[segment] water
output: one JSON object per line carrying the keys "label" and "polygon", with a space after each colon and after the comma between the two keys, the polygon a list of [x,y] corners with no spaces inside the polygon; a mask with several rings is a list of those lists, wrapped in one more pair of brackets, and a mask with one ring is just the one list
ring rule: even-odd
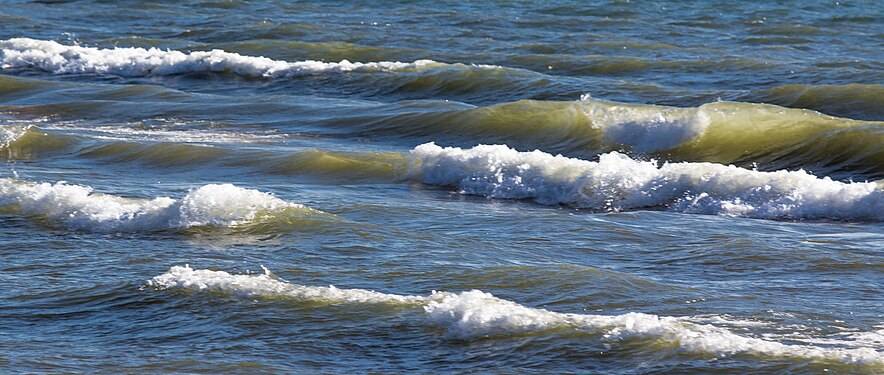
{"label": "water", "polygon": [[481,2],[192,2],[12,1],[0,9],[0,277],[0,368],[4,372],[169,373],[390,372],[779,373],[879,373],[884,371],[884,64],[884,8],[876,2]]}

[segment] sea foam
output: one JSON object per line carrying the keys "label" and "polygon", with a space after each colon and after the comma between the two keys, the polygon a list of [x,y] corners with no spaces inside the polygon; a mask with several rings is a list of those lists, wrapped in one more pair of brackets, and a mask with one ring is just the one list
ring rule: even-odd
{"label": "sea foam", "polygon": [[[603,340],[612,344],[629,339],[648,339],[673,345],[684,352],[713,354],[717,356],[744,355],[771,356],[801,359],[821,359],[845,363],[877,366],[884,365],[884,355],[871,347],[853,348],[824,347],[809,345],[791,345],[769,340],[742,336],[713,325],[692,323],[688,318],[667,317],[640,313],[629,313],[618,315],[596,315],[555,312],[521,305],[478,290],[465,291],[460,293],[434,292],[427,296],[406,296],[359,289],[341,289],[333,287],[317,287],[294,284],[274,277],[265,269],[265,274],[251,275],[234,275],[223,271],[195,270],[187,266],[174,266],[167,272],[148,281],[147,286],[160,290],[170,289],[225,292],[249,298],[289,298],[304,302],[334,304],[396,304],[406,306],[420,306],[427,324],[444,329],[449,338],[463,340],[519,334],[535,334],[562,329],[577,330],[597,335]],[[851,345],[848,341],[840,344]]]}
{"label": "sea foam", "polygon": [[185,52],[152,48],[120,48],[104,49],[89,47],[64,45],[54,41],[25,38],[14,38],[0,41],[0,68],[31,68],[59,74],[75,74],[79,73],[108,74],[130,77],[172,75],[199,72],[228,72],[247,77],[274,77],[295,76],[328,72],[386,71],[413,69],[436,64],[442,65],[431,60],[419,60],[412,62],[352,62],[345,60],[338,62],[324,62],[311,60],[290,62],[261,57],[246,56],[221,50]]}
{"label": "sea foam", "polygon": [[27,133],[30,129],[37,128],[32,125],[2,125],[0,128],[0,149],[6,148],[8,147]]}
{"label": "sea foam", "polygon": [[310,210],[302,205],[285,201],[263,192],[242,188],[229,184],[209,184],[190,191],[180,200],[164,197],[145,200],[93,193],[93,187],[69,184],[63,181],[54,183],[33,183],[3,177],[0,181],[0,207],[13,207],[22,214],[43,216],[53,223],[65,225],[71,228],[98,231],[123,231],[154,230],[200,226],[235,226],[250,222],[263,213],[291,209]]}
{"label": "sea foam", "polygon": [[159,289],[187,289],[203,291],[211,291],[228,292],[250,298],[261,297],[284,297],[313,302],[364,304],[424,303],[425,298],[417,296],[403,296],[358,289],[339,289],[333,286],[321,287],[291,284],[273,277],[269,270],[264,269],[264,274],[252,275],[234,275],[223,271],[195,270],[189,267],[174,266],[167,272],[148,281],[149,286]]}
{"label": "sea foam", "polygon": [[884,190],[874,182],[846,183],[818,177],[801,170],[765,172],[711,163],[667,163],[660,165],[652,161],[639,161],[616,152],[601,155],[598,163],[545,153],[541,151],[521,152],[502,145],[482,145],[469,149],[438,146],[429,142],[411,150],[410,177],[425,183],[458,187],[462,193],[498,198],[532,199],[541,204],[563,204],[578,207],[612,211],[642,208],[666,208],[672,211],[776,219],[809,219],[884,220]]}
{"label": "sea foam", "polygon": [[610,143],[629,146],[634,150],[641,153],[670,149],[703,135],[710,124],[710,120],[706,105],[692,108],[683,108],[648,105],[631,105],[590,99],[589,95],[584,95],[579,102],[593,127],[602,130],[606,141]]}

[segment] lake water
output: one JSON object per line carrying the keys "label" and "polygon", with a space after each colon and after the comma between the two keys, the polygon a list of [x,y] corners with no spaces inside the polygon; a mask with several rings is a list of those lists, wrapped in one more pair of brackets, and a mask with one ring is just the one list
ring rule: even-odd
{"label": "lake water", "polygon": [[0,339],[0,371],[22,373],[448,373],[452,372],[631,373],[884,373],[884,6],[878,1],[689,1],[300,2],[183,0],[179,1],[8,1],[0,9]]}

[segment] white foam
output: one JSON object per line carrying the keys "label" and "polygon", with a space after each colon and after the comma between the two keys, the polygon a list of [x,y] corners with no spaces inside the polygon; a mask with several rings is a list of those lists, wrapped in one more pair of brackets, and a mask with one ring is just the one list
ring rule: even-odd
{"label": "white foam", "polygon": [[40,128],[47,130],[73,131],[90,133],[90,138],[105,140],[129,140],[157,142],[208,144],[225,143],[253,143],[277,141],[286,138],[284,134],[264,133],[251,133],[231,131],[221,131],[182,129],[174,129],[175,124],[162,128],[141,129],[130,126],[104,126],[86,127],[63,124],[61,125],[48,125]]}
{"label": "white foam", "polygon": [[610,316],[579,314],[566,314],[531,308],[495,297],[488,293],[473,291],[447,295],[440,301],[430,301],[425,309],[435,323],[445,325],[454,336],[461,338],[482,337],[560,328],[568,328],[602,333],[605,340],[616,341],[631,339],[652,339],[677,345],[679,349],[693,353],[709,353],[721,356],[740,354],[804,358],[820,358],[834,360],[844,363],[867,364],[884,364],[884,355],[870,348],[849,349],[817,347],[806,345],[789,345],[777,342],[742,336],[716,326],[691,323],[684,318],[666,317],[640,313],[631,313]]}
{"label": "white foam", "polygon": [[0,125],[0,149],[8,147],[14,142],[23,136],[30,129],[35,126],[31,125]]}
{"label": "white foam", "polygon": [[414,69],[430,65],[442,65],[431,60],[419,60],[410,63],[400,62],[352,62],[345,60],[338,62],[305,61],[289,62],[262,57],[246,56],[221,50],[201,51],[187,53],[170,50],[135,48],[123,48],[103,49],[88,47],[63,45],[54,41],[25,38],[14,38],[0,41],[0,68],[34,68],[58,74],[74,74],[79,73],[110,74],[129,77],[171,75],[198,72],[229,72],[248,77],[271,77],[294,76],[330,72],[383,71]]}
{"label": "white foam", "polygon": [[443,148],[429,142],[411,150],[410,176],[424,183],[459,187],[462,193],[499,198],[532,199],[543,204],[562,204],[612,211],[648,207],[665,207],[672,211],[765,218],[796,219],[813,219],[826,218],[851,220],[884,219],[884,190],[875,183],[844,183],[814,176],[802,171],[763,172],[711,163],[667,163],[659,166],[654,162],[637,161],[617,152],[605,154],[596,162],[551,155],[540,151],[520,152],[503,145],[480,145],[471,149]]}
{"label": "white foam", "polygon": [[180,200],[164,197],[148,200],[125,198],[111,195],[95,194],[91,187],[57,182],[53,184],[26,182],[3,177],[0,181],[0,206],[16,206],[24,214],[43,216],[53,222],[66,225],[72,228],[99,231],[121,231],[152,230],[198,226],[234,226],[248,223],[263,213],[293,208],[307,209],[301,205],[284,201],[269,194],[255,190],[240,188],[230,184],[210,184],[190,191]]}
{"label": "white foam", "polygon": [[682,108],[651,105],[632,105],[594,100],[590,99],[588,95],[584,95],[580,102],[593,127],[601,129],[606,140],[613,144],[629,146],[637,152],[650,152],[672,148],[703,135],[710,123],[710,119],[707,113],[707,105],[694,108]]}
{"label": "white foam", "polygon": [[174,266],[167,272],[148,281],[148,285],[157,289],[178,289],[229,292],[250,298],[263,297],[285,297],[304,301],[343,304],[393,304],[422,305],[428,324],[443,327],[451,338],[467,339],[534,333],[540,331],[566,329],[577,330],[600,335],[603,340],[613,343],[630,339],[647,339],[669,343],[686,352],[695,353],[707,353],[722,356],[741,354],[809,359],[825,359],[851,364],[884,365],[884,355],[871,348],[830,348],[807,345],[789,345],[773,341],[742,336],[716,326],[692,323],[686,318],[664,317],[649,314],[635,313],[608,316],[604,315],[569,314],[528,307],[476,290],[459,293],[434,292],[426,297],[389,294],[359,289],[340,289],[333,287],[315,287],[292,284],[272,277],[268,271],[261,275],[232,275],[224,271],[194,270],[189,267]]}
{"label": "white foam", "polygon": [[273,277],[269,270],[265,270],[265,274],[255,275],[233,275],[223,271],[195,270],[189,267],[174,266],[167,272],[148,281],[149,286],[159,289],[187,289],[203,291],[212,291],[229,292],[251,298],[258,297],[287,297],[312,302],[364,304],[402,304],[421,303],[425,301],[425,297],[394,295],[359,289],[339,289],[333,286],[323,287],[307,286],[291,284]]}

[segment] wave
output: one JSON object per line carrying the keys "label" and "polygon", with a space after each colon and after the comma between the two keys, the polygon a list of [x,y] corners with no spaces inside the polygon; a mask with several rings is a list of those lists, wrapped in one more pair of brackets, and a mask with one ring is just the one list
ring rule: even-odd
{"label": "wave", "polygon": [[118,141],[106,144],[99,144],[85,149],[77,155],[115,164],[133,162],[153,167],[168,168],[187,166],[198,166],[204,168],[213,164],[239,168],[247,168],[268,174],[293,176],[343,184],[358,182],[375,182],[388,183],[398,181],[408,169],[407,158],[405,154],[394,152],[348,152],[308,149],[284,155],[278,155],[267,152],[250,151],[240,152],[228,148],[195,144],[163,143],[146,143]]}
{"label": "wave", "polygon": [[[689,318],[667,317],[641,313],[628,313],[620,315],[598,315],[563,313],[528,307],[476,290],[454,293],[435,291],[428,296],[415,296],[388,294],[362,289],[340,289],[333,286],[325,287],[308,286],[289,283],[274,276],[266,268],[264,274],[252,275],[233,275],[223,271],[195,270],[187,266],[172,266],[169,271],[148,281],[146,286],[159,290],[175,290],[228,293],[248,298],[288,299],[313,304],[361,305],[375,304],[422,308],[426,324],[443,328],[450,339],[468,340],[516,335],[535,335],[577,331],[596,336],[613,345],[638,340],[650,340],[643,345],[645,350],[656,351],[670,347],[689,353],[713,354],[720,357],[740,355],[820,360],[855,365],[884,366],[884,355],[871,347],[843,348],[806,345],[791,345],[769,340],[742,336],[714,325],[693,323]],[[850,341],[837,341],[844,346],[856,346]]]}
{"label": "wave", "polygon": [[[394,152],[346,152],[322,150],[313,148],[282,155],[254,150],[243,151],[225,145],[232,143],[274,142],[283,139],[284,135],[268,134],[252,134],[227,131],[133,129],[122,127],[97,127],[14,125],[0,126],[0,160],[29,160],[52,151],[66,150],[65,157],[74,156],[99,160],[108,163],[139,163],[150,167],[168,168],[191,166],[207,167],[214,163],[231,167],[252,168],[264,173],[279,175],[292,175],[333,180],[343,183],[358,181],[392,182],[404,175],[408,167],[406,154]],[[77,137],[52,131],[76,131]]]}
{"label": "wave", "polygon": [[619,55],[615,53],[599,54],[527,54],[511,55],[507,57],[507,63],[535,71],[547,71],[551,74],[574,76],[632,76],[645,74],[665,72],[680,73],[707,73],[761,71],[771,69],[771,63],[756,59],[740,57],[677,59],[648,58]]}
{"label": "wave", "polygon": [[34,91],[48,85],[45,83],[34,80],[23,79],[15,77],[0,75],[0,98],[9,98],[19,96],[25,93]]}
{"label": "wave", "polygon": [[[520,101],[484,107],[442,102],[407,102],[360,107],[359,115],[332,114],[302,124],[314,135],[353,138],[386,136],[423,142],[430,140],[462,146],[481,144],[504,143],[518,149],[536,149],[586,159],[614,151],[640,159],[654,158],[667,161],[711,162],[769,171],[800,169],[842,180],[875,180],[884,178],[884,123],[838,118],[807,110],[791,109],[770,105],[733,102],[715,102],[688,108],[616,103],[586,97],[578,101]],[[282,142],[299,135],[278,131],[230,131],[189,126],[155,128],[108,126],[83,127],[41,124],[41,128],[3,125],[0,151],[8,158],[33,157],[41,152],[63,149],[83,138],[170,144],[153,146],[117,144],[79,153],[86,156],[102,156],[121,161],[143,161],[162,166],[217,160],[232,153],[223,147],[174,146],[179,143],[205,144]],[[314,163],[309,160],[363,160],[362,165],[386,176],[399,169],[372,162],[379,156],[353,154],[330,155],[322,151],[312,156],[294,154],[284,160],[272,155],[242,155],[245,164],[264,164],[268,173],[314,173],[334,175],[334,171],[325,172],[322,168],[334,166],[327,163]]]}
{"label": "wave", "polygon": [[145,231],[208,226],[215,227],[229,227],[257,225],[274,217],[303,216],[320,212],[295,203],[288,202],[257,190],[240,188],[230,184],[210,184],[191,190],[180,200],[164,197],[149,199],[138,199],[93,193],[93,187],[69,184],[63,181],[53,183],[35,183],[3,177],[0,181],[0,208],[4,211],[37,216],[45,220],[51,225],[61,224],[70,228],[102,232],[133,231]]}
{"label": "wave", "polygon": [[[338,136],[369,137],[387,136],[417,138],[421,143],[431,140],[464,146],[480,143],[503,143],[522,149],[538,149],[583,158],[614,151],[672,161],[705,161],[772,170],[801,168],[838,179],[884,179],[884,123],[828,116],[818,112],[770,105],[738,102],[714,102],[687,108],[621,103],[593,99],[588,95],[577,101],[547,101],[523,100],[479,107],[456,103],[422,101],[359,105],[360,111],[328,109],[333,114],[304,117],[302,125]],[[0,65],[10,67],[30,67],[59,73],[80,72],[143,75],[175,74],[202,71],[225,71],[248,76],[282,76],[354,69],[402,71],[397,63],[372,63],[359,67],[324,62],[296,63],[240,55],[219,50],[189,53],[137,48],[103,49],[62,45],[56,42],[21,38],[0,41]],[[548,76],[521,69],[429,63],[434,69],[413,73],[419,64],[411,67],[401,66],[406,72],[393,78],[374,75],[354,79],[359,87],[371,86],[375,93],[393,94],[411,91],[483,96],[487,88],[509,93],[500,96],[506,99],[551,83]],[[785,86],[747,95],[744,99],[776,102],[787,106],[806,106],[826,110],[857,101],[864,103],[858,116],[876,119],[878,85],[846,85],[834,90],[827,86]],[[94,113],[101,104],[94,101],[31,109],[39,111]]]}
{"label": "wave", "polygon": [[369,181],[373,180],[391,182],[404,175],[408,168],[407,159],[404,154],[392,152],[333,152],[316,149],[309,149],[271,161],[266,169],[268,173],[281,174],[298,174],[337,179],[342,177],[351,181]]}
{"label": "wave", "polygon": [[83,148],[77,155],[113,163],[137,162],[152,166],[169,168],[189,165],[237,167],[275,175],[285,175],[344,184],[361,183],[399,183],[412,181],[435,185],[457,187],[462,193],[497,198],[534,200],[539,204],[568,206],[606,211],[645,209],[665,209],[677,212],[794,220],[810,219],[861,220],[884,220],[884,182],[840,182],[827,177],[817,177],[803,170],[767,172],[714,163],[641,161],[619,152],[602,153],[597,162],[551,154],[542,151],[520,152],[505,145],[482,145],[467,149],[453,147],[443,148],[431,143],[419,145],[408,153],[386,152],[346,152],[309,149],[283,155],[179,143],[157,143],[114,142]]}
{"label": "wave", "polygon": [[582,103],[593,127],[600,128],[607,143],[622,145],[626,150],[675,161],[704,161],[722,163],[734,163],[745,166],[758,165],[765,170],[803,167],[825,173],[842,171],[864,173],[874,178],[884,177],[884,171],[880,167],[884,161],[884,150],[879,146],[884,140],[884,123],[863,121],[833,117],[809,110],[791,109],[771,105],[734,102],[715,102],[688,108],[624,104],[585,99]]}
{"label": "wave", "polygon": [[868,183],[844,183],[814,176],[804,171],[787,171],[765,172],[711,163],[663,163],[639,161],[616,152],[601,155],[598,162],[556,156],[540,151],[520,152],[503,145],[482,145],[469,149],[449,147],[445,148],[430,143],[417,146],[411,153],[411,177],[428,184],[458,187],[462,193],[496,198],[531,199],[542,204],[563,204],[577,207],[612,211],[647,208],[663,208],[678,212],[724,215],[774,219],[884,220],[884,184]]}
{"label": "wave", "polygon": [[41,70],[57,74],[109,74],[127,77],[160,76],[202,72],[227,72],[246,77],[275,77],[296,76],[328,72],[352,72],[410,70],[441,64],[430,60],[418,60],[410,63],[398,62],[352,62],[345,60],[336,63],[311,60],[290,62],[262,57],[245,56],[220,50],[185,52],[152,48],[122,48],[104,49],[89,47],[64,45],[54,41],[25,38],[15,38],[0,41],[0,69],[24,68]]}
{"label": "wave", "polygon": [[36,158],[42,154],[65,149],[70,146],[77,143],[77,137],[60,134],[45,132],[33,125],[28,124],[26,125],[0,125],[0,160],[28,160]]}
{"label": "wave", "polygon": [[810,110],[792,109],[773,105],[735,102],[714,102],[688,108],[609,102],[584,96],[580,101],[541,101],[525,100],[482,107],[448,103],[401,103],[367,108],[356,115],[344,115],[316,121],[313,126],[333,132],[342,129],[352,136],[369,137],[386,136],[438,141],[461,145],[473,145],[477,143],[504,143],[519,148],[538,149],[581,157],[587,157],[612,151],[673,161],[697,161],[723,163],[769,170],[804,168],[816,173],[845,178],[884,179],[884,147],[884,123],[834,117]]}
{"label": "wave", "polygon": [[[55,41],[26,38],[14,38],[0,41],[0,65],[3,69],[20,68],[37,69],[57,74],[109,74],[127,77],[158,76],[202,72],[228,72],[247,77],[292,77],[327,72],[341,72],[412,71],[427,67],[440,67],[450,65],[423,58],[412,62],[387,61],[373,62],[354,62],[344,59],[337,63],[309,60],[291,62],[263,57],[250,56],[218,49],[202,51],[185,52],[155,48],[128,47],[102,48],[64,45]],[[512,63],[517,68],[503,68],[514,71],[528,70],[571,76],[619,75],[663,71],[695,73],[728,70],[757,70],[769,68],[769,64],[758,60],[741,58],[688,60],[665,60],[613,55],[531,54],[509,55],[499,63]],[[257,52],[281,46],[283,51],[294,49],[300,55],[337,58],[345,56],[375,58],[386,54],[383,50],[346,44],[326,43],[311,44],[260,40],[251,40],[246,42],[217,45],[247,52]],[[393,49],[385,52],[392,54],[416,56],[423,54],[416,51],[400,51]],[[495,65],[475,65],[488,68],[501,68]]]}
{"label": "wave", "polygon": [[[298,40],[274,38],[266,39],[258,38],[252,33],[247,40],[229,41],[199,45],[200,50],[217,49],[248,55],[258,55],[263,53],[272,52],[274,58],[285,59],[295,59],[304,58],[323,61],[327,60],[332,61],[349,60],[353,61],[418,60],[425,56],[429,55],[429,51],[420,49],[367,45],[338,41],[316,41],[310,42]],[[155,45],[162,45],[166,40],[157,40]],[[123,43],[131,43],[131,40],[122,40]],[[102,43],[111,43],[115,40],[109,40]]]}
{"label": "wave", "polygon": [[156,126],[146,126],[142,124],[136,124],[109,126],[80,126],[68,124],[56,125],[42,125],[40,129],[50,131],[75,132],[93,139],[119,141],[139,141],[190,144],[236,144],[269,143],[277,142],[285,139],[287,135],[268,132],[244,132],[232,130],[214,129],[220,127],[209,123],[203,124],[196,122],[179,122],[172,120],[166,120]]}
{"label": "wave", "polygon": [[746,100],[759,101],[794,108],[807,108],[834,115],[843,116],[848,116],[859,119],[874,120],[884,120],[884,85],[876,84],[819,85],[789,84],[758,91],[745,96]]}

